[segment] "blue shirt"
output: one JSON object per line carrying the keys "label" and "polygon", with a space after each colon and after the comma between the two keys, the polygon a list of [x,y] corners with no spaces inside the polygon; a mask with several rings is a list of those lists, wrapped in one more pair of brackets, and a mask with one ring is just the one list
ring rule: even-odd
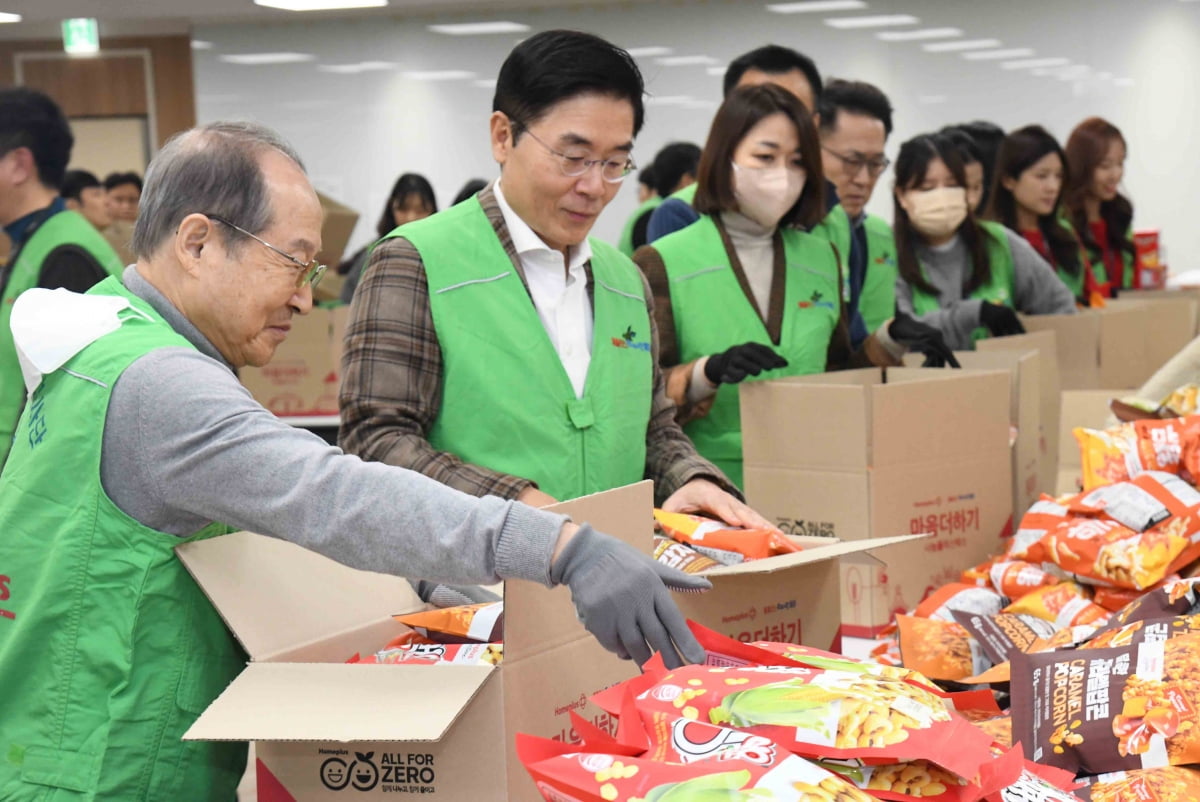
{"label": "blue shirt", "polygon": [[65,202],[62,197],[56,197],[49,206],[39,209],[16,220],[3,228],[12,243],[11,252],[16,253],[24,243],[34,225],[66,209]]}

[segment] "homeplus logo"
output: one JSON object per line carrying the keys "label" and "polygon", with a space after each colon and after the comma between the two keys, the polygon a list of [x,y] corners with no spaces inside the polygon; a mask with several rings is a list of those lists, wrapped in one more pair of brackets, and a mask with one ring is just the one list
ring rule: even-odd
{"label": "homeplus logo", "polygon": [[320,780],[325,787],[333,791],[353,790],[362,792],[377,791],[388,793],[431,794],[436,792],[436,775],[434,767],[434,755],[425,753],[382,753],[376,758],[376,752],[352,752],[341,749],[318,749],[318,755],[326,757],[319,769]]}

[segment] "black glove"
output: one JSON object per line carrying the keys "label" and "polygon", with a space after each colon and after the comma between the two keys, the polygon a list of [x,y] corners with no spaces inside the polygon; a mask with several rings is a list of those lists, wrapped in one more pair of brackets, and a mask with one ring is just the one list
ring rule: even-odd
{"label": "black glove", "polygon": [[579,620],[603,647],[625,659],[633,658],[640,667],[655,651],[660,652],[667,667],[676,668],[687,662],[704,663],[707,654],[689,630],[684,617],[673,602],[668,587],[686,591],[700,591],[712,588],[709,581],[659,563],[618,539],[599,533],[584,523],[551,566],[550,577],[554,584],[565,584],[569,587]]}
{"label": "black glove", "polygon": [[953,368],[961,367],[950,348],[945,343],[941,331],[929,325],[922,323],[903,313],[897,312],[888,328],[888,335],[894,341],[905,346],[908,350],[924,354],[926,358],[922,367],[943,367],[947,365]]}
{"label": "black glove", "polygon": [[472,585],[451,585],[424,580],[409,580],[421,600],[440,608],[468,605],[481,603],[501,601],[501,597],[483,587]]}
{"label": "black glove", "polygon": [[749,376],[756,376],[764,371],[786,367],[789,363],[768,346],[753,341],[729,348],[722,353],[711,355],[705,364],[704,373],[707,379],[714,385],[739,383]]}
{"label": "black glove", "polygon": [[1014,310],[1007,306],[986,302],[981,303],[980,318],[980,323],[990,331],[993,336],[999,337],[1026,333]]}

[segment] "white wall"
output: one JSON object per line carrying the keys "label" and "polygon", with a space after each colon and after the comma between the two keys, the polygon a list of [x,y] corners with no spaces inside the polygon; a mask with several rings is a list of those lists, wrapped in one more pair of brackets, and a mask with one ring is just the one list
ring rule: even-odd
{"label": "white wall", "polygon": [[[1173,272],[1200,267],[1200,228],[1193,219],[1198,176],[1196,152],[1200,120],[1193,80],[1200,74],[1200,4],[1173,0],[871,0],[866,11],[778,16],[757,2],[667,3],[504,13],[501,17],[530,25],[534,31],[565,26],[595,32],[625,47],[666,46],[677,55],[707,55],[718,69],[739,54],[769,41],[790,46],[812,55],[825,75],[873,81],[889,94],[896,109],[896,130],[888,146],[891,153],[908,136],[952,122],[985,117],[1008,129],[1039,121],[1063,140],[1078,121],[1093,114],[1107,117],[1122,129],[1130,147],[1125,183],[1136,209],[1135,225],[1161,227]],[[294,24],[204,26],[192,35],[215,46],[195,54],[199,120],[254,119],[279,129],[298,147],[317,187],[363,212],[352,245],[367,242],[394,177],[407,170],[426,174],[444,206],[468,178],[495,175],[486,140],[492,78],[519,36],[450,37],[429,33],[424,26],[442,19],[298,22]],[[666,141],[685,138],[702,144],[720,96],[720,77],[704,66],[662,66],[653,58],[639,58],[651,96],[634,157],[646,164]],[[997,38],[1007,47],[1031,48],[1037,57],[1064,57],[1088,69],[1076,80],[1001,68],[999,61],[970,61],[955,53],[925,53],[918,42],[884,43],[870,30],[837,30],[822,23],[822,17],[904,12],[921,18],[918,27],[958,27],[968,39]],[[597,224],[594,234],[614,241],[636,198],[631,178]],[[223,63],[220,55],[288,50],[314,56],[310,62],[252,67]],[[403,73],[422,70],[466,70],[474,78],[442,81],[414,80]],[[335,74],[320,68],[365,61],[392,62],[395,67],[353,74]],[[890,219],[890,176],[885,175],[870,208]]]}

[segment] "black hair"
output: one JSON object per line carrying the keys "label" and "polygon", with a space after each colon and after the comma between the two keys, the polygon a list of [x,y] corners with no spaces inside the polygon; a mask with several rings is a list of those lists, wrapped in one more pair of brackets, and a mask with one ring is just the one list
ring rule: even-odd
{"label": "black hair", "polygon": [[989,202],[989,191],[994,181],[996,160],[1000,146],[1006,135],[1004,130],[995,124],[981,119],[952,126],[968,135],[972,141],[978,158],[983,167],[984,177],[983,194],[980,201],[980,209],[986,209]]}
{"label": "black hair", "polygon": [[477,178],[473,178],[466,182],[455,197],[451,205],[455,205],[475,195],[487,186],[487,181]]}
{"label": "black hair", "polygon": [[658,152],[654,158],[654,180],[653,187],[660,197],[665,198],[672,194],[683,177],[689,175],[695,178],[701,155],[701,148],[693,143],[675,142],[667,145]]}
{"label": "black hair", "polygon": [[62,184],[74,141],[68,121],[59,106],[45,93],[23,87],[0,89],[0,157],[22,146],[31,151],[40,182],[47,188],[58,190]]}
{"label": "black hair", "polygon": [[836,129],[837,112],[840,110],[871,117],[884,123],[885,137],[890,135],[893,129],[892,116],[893,108],[887,96],[874,85],[865,82],[833,79],[824,88],[819,100],[817,110],[820,116],[820,130],[829,134]]}
{"label": "black hair", "polygon": [[652,164],[642,168],[638,174],[638,182],[650,189],[655,189],[655,172]]}
{"label": "black hair", "polygon": [[136,186],[140,194],[143,189],[143,182],[141,177],[135,172],[130,171],[128,172],[114,172],[109,174],[104,181],[104,186],[106,190],[110,191],[120,186],[128,185],[132,185]]}
{"label": "black hair", "polygon": [[80,201],[83,190],[91,188],[103,188],[102,184],[93,173],[83,170],[70,170],[65,175],[59,193],[63,198]]}
{"label": "black hair", "polygon": [[493,111],[501,111],[512,121],[514,144],[521,130],[539,121],[555,104],[583,94],[593,93],[628,101],[634,112],[634,136],[640,133],[644,120],[644,81],[634,59],[624,50],[595,35],[572,30],[551,30],[536,34],[518,44],[507,57],[500,69],[493,100]]}
{"label": "black hair", "polygon": [[736,58],[728,67],[725,73],[723,83],[723,93],[727,98],[747,71],[753,69],[769,74],[777,75],[797,70],[803,73],[812,89],[815,103],[819,104],[823,93],[823,86],[820,73],[814,61],[807,56],[787,47],[771,44],[748,52]]}
{"label": "black hair", "polygon": [[[931,295],[940,296],[939,291],[925,278],[915,252],[914,240],[919,236],[899,200],[900,193],[920,186],[932,161],[941,159],[961,187],[965,188],[965,173],[963,157],[959,148],[949,137],[939,133],[918,135],[902,144],[895,163],[895,185],[896,193],[893,224],[899,274],[908,284]],[[986,230],[976,222],[973,210],[968,207],[968,214],[958,229],[966,244],[972,263],[971,277],[964,291],[965,296],[991,281],[991,267],[985,242]]]}
{"label": "black hair", "polygon": [[944,126],[936,135],[945,138],[958,150],[964,165],[975,163],[983,164],[983,158],[981,150],[973,137],[959,126]]}
{"label": "black hair", "polygon": [[423,175],[412,173],[405,173],[398,178],[393,186],[385,205],[377,226],[377,232],[381,238],[397,227],[393,215],[393,207],[397,204],[403,204],[410,195],[417,195],[431,214],[436,213],[438,209],[433,189],[429,181]]}

